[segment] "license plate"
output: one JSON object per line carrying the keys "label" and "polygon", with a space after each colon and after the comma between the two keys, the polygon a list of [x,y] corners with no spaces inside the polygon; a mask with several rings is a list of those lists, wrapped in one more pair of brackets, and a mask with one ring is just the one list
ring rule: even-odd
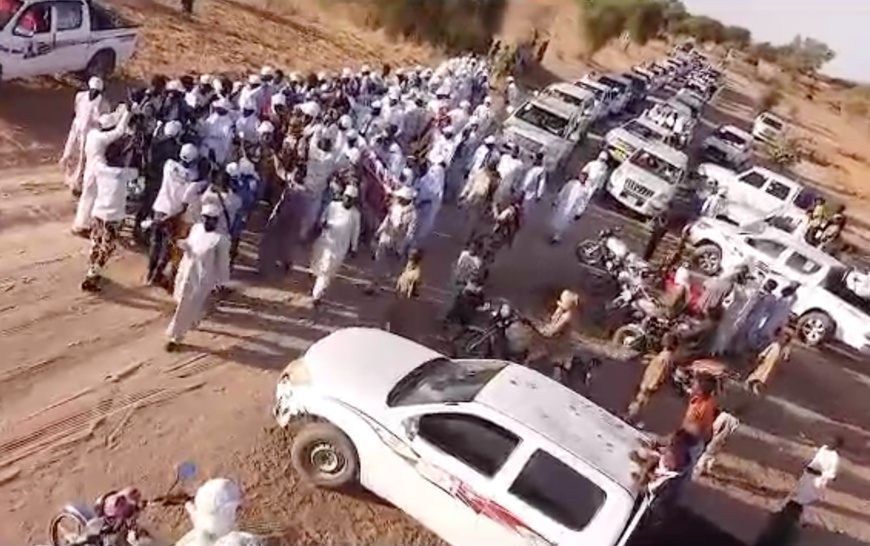
{"label": "license plate", "polygon": [[643,206],[644,200],[636,196],[629,194],[626,192],[622,192],[621,195],[622,198],[638,207]]}
{"label": "license plate", "polygon": [[620,161],[624,161],[625,160],[627,153],[622,150],[618,149],[614,149],[613,152],[613,157]]}

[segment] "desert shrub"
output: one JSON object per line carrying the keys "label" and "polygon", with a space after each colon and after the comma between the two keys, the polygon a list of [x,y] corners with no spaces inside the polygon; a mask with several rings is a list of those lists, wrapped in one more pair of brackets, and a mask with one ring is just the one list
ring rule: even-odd
{"label": "desert shrub", "polygon": [[625,27],[634,42],[641,45],[645,44],[650,40],[658,35],[664,27],[666,23],[665,12],[665,6],[658,2],[642,2],[631,8],[626,15]]}
{"label": "desert shrub", "polygon": [[600,3],[588,3],[581,19],[584,31],[588,53],[593,53],[604,47],[607,43],[621,35],[626,25],[626,11],[623,6],[606,2]]}
{"label": "desert shrub", "polygon": [[495,35],[500,29],[509,0],[343,0],[346,2],[364,7],[369,15],[368,23],[373,26],[384,28],[387,32],[439,46],[451,51],[474,51],[482,53],[487,51]]}
{"label": "desert shrub", "polygon": [[769,111],[774,107],[780,103],[783,97],[783,94],[778,85],[771,85],[765,89],[759,99],[758,105],[758,109],[760,112]]}
{"label": "desert shrub", "polygon": [[803,146],[800,140],[784,136],[766,145],[765,153],[772,163],[781,169],[785,170],[797,164],[806,154]]}

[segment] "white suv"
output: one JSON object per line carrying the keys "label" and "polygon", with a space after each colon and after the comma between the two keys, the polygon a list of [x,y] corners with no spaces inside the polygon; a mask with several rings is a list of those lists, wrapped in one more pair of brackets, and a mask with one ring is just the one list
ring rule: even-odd
{"label": "white suv", "polygon": [[637,483],[634,453],[647,440],[641,433],[582,396],[527,367],[495,360],[452,360],[420,344],[377,329],[349,328],[334,333],[312,345],[302,357],[288,366],[279,380],[274,414],[281,428],[300,418],[303,424],[291,443],[292,465],[316,486],[335,488],[356,482],[399,507],[453,546],[624,545],[634,534],[655,495]]}

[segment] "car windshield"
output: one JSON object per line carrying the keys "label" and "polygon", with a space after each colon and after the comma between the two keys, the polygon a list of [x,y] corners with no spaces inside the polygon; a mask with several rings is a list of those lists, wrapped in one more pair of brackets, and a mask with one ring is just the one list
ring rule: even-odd
{"label": "car windshield", "polygon": [[795,206],[804,211],[809,211],[814,205],[818,199],[822,197],[817,191],[807,187],[803,187],[795,198],[794,202]]}
{"label": "car windshield", "polygon": [[716,135],[719,140],[735,145],[739,147],[744,147],[747,143],[747,139],[744,138],[725,128],[720,128]]}
{"label": "car windshield", "polygon": [[603,90],[599,88],[582,81],[575,83],[577,86],[592,93],[596,99],[600,99],[604,92]]}
{"label": "car windshield", "polygon": [[642,150],[630,158],[629,162],[638,167],[673,185],[677,184],[681,180],[683,172],[681,168],[671,163],[659,156],[647,150]]}
{"label": "car windshield", "polygon": [[24,2],[17,0],[0,0],[0,29],[5,28],[5,27],[19,10]]}
{"label": "car windshield", "polygon": [[545,92],[545,96],[553,97],[561,101],[576,107],[583,107],[585,104],[585,100],[556,89],[550,89]]}
{"label": "car windshield", "polygon": [[453,360],[441,357],[427,362],[417,368],[400,380],[394,387],[387,397],[387,403],[389,407],[424,404],[453,403],[470,402],[494,376],[507,366],[507,362],[486,360]]}
{"label": "car windshield", "polygon": [[848,287],[846,283],[846,278],[848,271],[838,268],[832,268],[825,280],[825,286],[829,291],[856,308],[865,313],[870,314],[870,300],[861,297]]}
{"label": "car windshield", "polygon": [[766,116],[762,118],[762,123],[766,124],[776,130],[782,129],[783,123],[779,120],[772,117]]}
{"label": "car windshield", "polygon": [[542,129],[556,136],[563,136],[565,130],[569,122],[569,120],[547,110],[545,110],[531,103],[527,103],[516,113],[515,117],[520,120]]}
{"label": "car windshield", "polygon": [[641,123],[636,120],[632,120],[625,125],[624,128],[628,132],[645,140],[654,141],[662,141],[662,135],[658,132]]}
{"label": "car windshield", "polygon": [[625,90],[625,85],[621,82],[617,80],[604,76],[597,79],[600,83],[612,88],[615,88],[621,92]]}

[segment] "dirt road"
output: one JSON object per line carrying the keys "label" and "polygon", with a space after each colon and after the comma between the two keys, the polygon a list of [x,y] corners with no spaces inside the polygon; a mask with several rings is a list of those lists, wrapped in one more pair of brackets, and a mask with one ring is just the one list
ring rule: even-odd
{"label": "dirt road", "polygon": [[[272,391],[279,370],[311,342],[338,327],[381,322],[388,299],[364,297],[356,283],[365,276],[368,263],[362,256],[345,270],[346,278],[330,289],[327,306],[315,314],[297,298],[311,287],[303,271],[296,272],[281,285],[261,285],[243,262],[236,276],[240,286],[189,339],[191,347],[179,354],[163,353],[163,332],[172,311],[171,299],[162,290],[143,287],[144,257],[127,248],[107,270],[111,282],[100,295],[79,292],[88,244],[68,233],[74,205],[51,162],[55,160],[66,128],[73,89],[59,83],[8,86],[0,103],[0,166],[32,165],[0,174],[0,435],[0,544],[33,544],[45,539],[45,528],[55,508],[70,500],[87,499],[121,485],[136,484],[148,494],[159,494],[171,480],[172,469],[179,460],[194,459],[205,476],[226,475],[239,479],[246,491],[245,523],[249,529],[282,537],[291,544],[439,544],[438,540],[396,511],[368,497],[330,494],[308,489],[289,471],[287,438],[274,430],[270,414]],[[843,473],[824,502],[810,513],[805,544],[848,545],[870,540],[870,460],[867,455],[870,373],[853,356],[828,350],[821,352],[800,350],[776,378],[771,391],[744,419],[746,425],[729,445],[720,471],[691,490],[686,504],[747,540],[793,485],[793,478],[816,445],[834,431],[847,436]],[[366,63],[385,58],[415,58],[421,50],[403,46],[395,57],[384,37],[330,31],[313,16],[294,16],[235,0],[202,2],[203,16],[192,24],[181,21],[170,4],[149,0],[132,0],[124,4],[141,15],[149,45],[131,66],[128,81],[184,64],[208,70],[280,61],[280,66],[342,66],[350,57]],[[502,258],[493,279],[494,293],[508,296],[531,314],[540,313],[546,297],[562,287],[577,286],[587,297],[583,328],[593,332],[601,313],[595,280],[573,262],[569,244],[609,223],[621,223],[634,246],[642,244],[643,228],[608,209],[590,209],[561,248],[542,244],[548,204],[542,203],[512,250]],[[440,308],[447,268],[458,252],[457,240],[443,233],[426,259],[424,298],[403,309],[405,333],[433,344],[431,319]],[[635,362],[607,361],[591,396],[614,412],[624,409],[640,370]],[[646,426],[659,432],[674,427],[682,402],[665,395],[655,401]],[[159,531],[174,537],[186,524],[180,511],[167,510],[146,515]],[[231,39],[235,53],[228,63],[218,64],[223,41]],[[722,109],[721,115],[738,115],[738,108]],[[452,223],[448,210],[441,227]],[[736,93],[733,103],[747,102]]]}

